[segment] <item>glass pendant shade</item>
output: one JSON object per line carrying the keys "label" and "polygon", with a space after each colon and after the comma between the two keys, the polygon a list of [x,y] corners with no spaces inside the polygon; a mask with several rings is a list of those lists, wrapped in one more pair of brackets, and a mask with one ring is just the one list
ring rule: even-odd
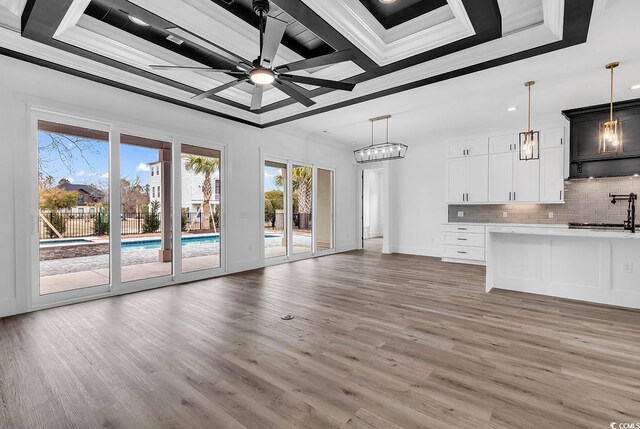
{"label": "glass pendant shade", "polygon": [[519,159],[527,161],[528,160],[539,159],[539,131],[528,131],[519,133]]}
{"label": "glass pendant shade", "polygon": [[524,84],[528,89],[528,131],[519,133],[519,160],[523,160],[526,161],[539,159],[539,132],[531,130],[531,88],[535,83],[535,81],[529,81]]}
{"label": "glass pendant shade", "polygon": [[613,94],[614,70],[620,63],[611,63],[606,65],[606,69],[610,70],[610,116],[609,121],[599,123],[599,136],[598,153],[622,153],[624,149],[623,147],[622,122],[613,118]]}
{"label": "glass pendant shade", "polygon": [[[400,159],[404,158],[408,149],[406,144],[389,142],[388,133],[388,119],[392,116],[388,115],[378,117],[369,119],[371,123],[371,145],[362,148],[354,151],[355,159],[357,163],[365,163]],[[373,127],[373,123],[380,120],[387,120],[387,137],[386,142],[382,143],[374,144]]]}

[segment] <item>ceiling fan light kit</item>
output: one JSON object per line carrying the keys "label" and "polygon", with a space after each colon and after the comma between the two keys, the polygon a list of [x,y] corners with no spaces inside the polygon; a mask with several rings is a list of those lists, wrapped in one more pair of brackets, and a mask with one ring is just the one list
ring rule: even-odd
{"label": "ceiling fan light kit", "polygon": [[287,73],[313,68],[331,65],[356,59],[352,50],[339,51],[274,67],[273,63],[288,24],[278,19],[268,15],[270,7],[269,0],[253,0],[252,6],[256,14],[260,16],[259,29],[260,38],[259,43],[259,57],[251,63],[241,58],[234,69],[215,69],[208,67],[153,65],[149,67],[154,70],[188,70],[205,72],[224,73],[240,78],[212,89],[195,95],[192,99],[197,100],[208,98],[222,91],[246,82],[253,84],[252,98],[249,109],[253,111],[261,109],[264,86],[271,85],[308,108],[316,103],[310,97],[310,92],[297,84],[304,84],[337,90],[350,91],[354,90],[355,84]]}
{"label": "ceiling fan light kit", "polygon": [[[389,128],[388,121],[391,115],[384,115],[378,117],[370,118],[369,120],[371,124],[371,143],[370,145],[354,151],[355,159],[357,163],[368,163],[381,161],[385,161],[404,158],[408,148],[406,144],[389,142]],[[382,120],[386,120],[386,142],[382,143],[374,144],[374,122],[380,121]]]}

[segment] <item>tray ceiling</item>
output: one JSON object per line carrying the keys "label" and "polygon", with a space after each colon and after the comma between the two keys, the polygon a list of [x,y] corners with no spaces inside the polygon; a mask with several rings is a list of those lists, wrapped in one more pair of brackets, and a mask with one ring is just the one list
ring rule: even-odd
{"label": "tray ceiling", "polygon": [[[190,100],[193,95],[235,80],[231,74],[187,71],[151,70],[151,64],[232,68],[240,61],[254,61],[259,51],[258,20],[248,0],[179,0],[169,2],[147,0],[1,0],[0,12],[0,53],[33,62],[127,90],[226,118],[261,127],[271,126],[365,101],[585,42],[588,32],[593,0],[457,0],[397,1],[388,5],[376,0],[272,0],[270,15],[286,23],[285,35],[274,61],[274,66],[346,50],[354,52],[356,60],[295,72],[310,77],[356,83],[355,90],[348,92],[298,84],[299,90],[317,102],[313,107],[304,107],[273,87],[265,88],[262,109],[250,111],[252,85],[244,83],[199,101]],[[141,20],[142,24],[133,22],[130,17]]]}

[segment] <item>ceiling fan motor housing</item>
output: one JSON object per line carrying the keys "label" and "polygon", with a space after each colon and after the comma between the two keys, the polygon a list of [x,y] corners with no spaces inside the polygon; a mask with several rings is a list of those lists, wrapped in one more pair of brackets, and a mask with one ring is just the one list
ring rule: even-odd
{"label": "ceiling fan motor housing", "polygon": [[270,8],[269,4],[269,0],[253,0],[253,9],[255,13],[259,15],[261,12],[265,15],[268,14]]}

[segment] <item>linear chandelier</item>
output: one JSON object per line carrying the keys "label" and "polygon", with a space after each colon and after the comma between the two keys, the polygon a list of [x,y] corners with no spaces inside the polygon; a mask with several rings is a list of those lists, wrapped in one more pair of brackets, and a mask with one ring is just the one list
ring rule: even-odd
{"label": "linear chandelier", "polygon": [[[384,115],[378,117],[370,118],[369,120],[371,124],[371,143],[370,145],[354,151],[356,162],[361,163],[366,163],[391,160],[404,158],[408,148],[406,144],[389,142],[389,119],[392,115]],[[386,142],[382,143],[374,144],[374,122],[381,120],[386,120]]]}

